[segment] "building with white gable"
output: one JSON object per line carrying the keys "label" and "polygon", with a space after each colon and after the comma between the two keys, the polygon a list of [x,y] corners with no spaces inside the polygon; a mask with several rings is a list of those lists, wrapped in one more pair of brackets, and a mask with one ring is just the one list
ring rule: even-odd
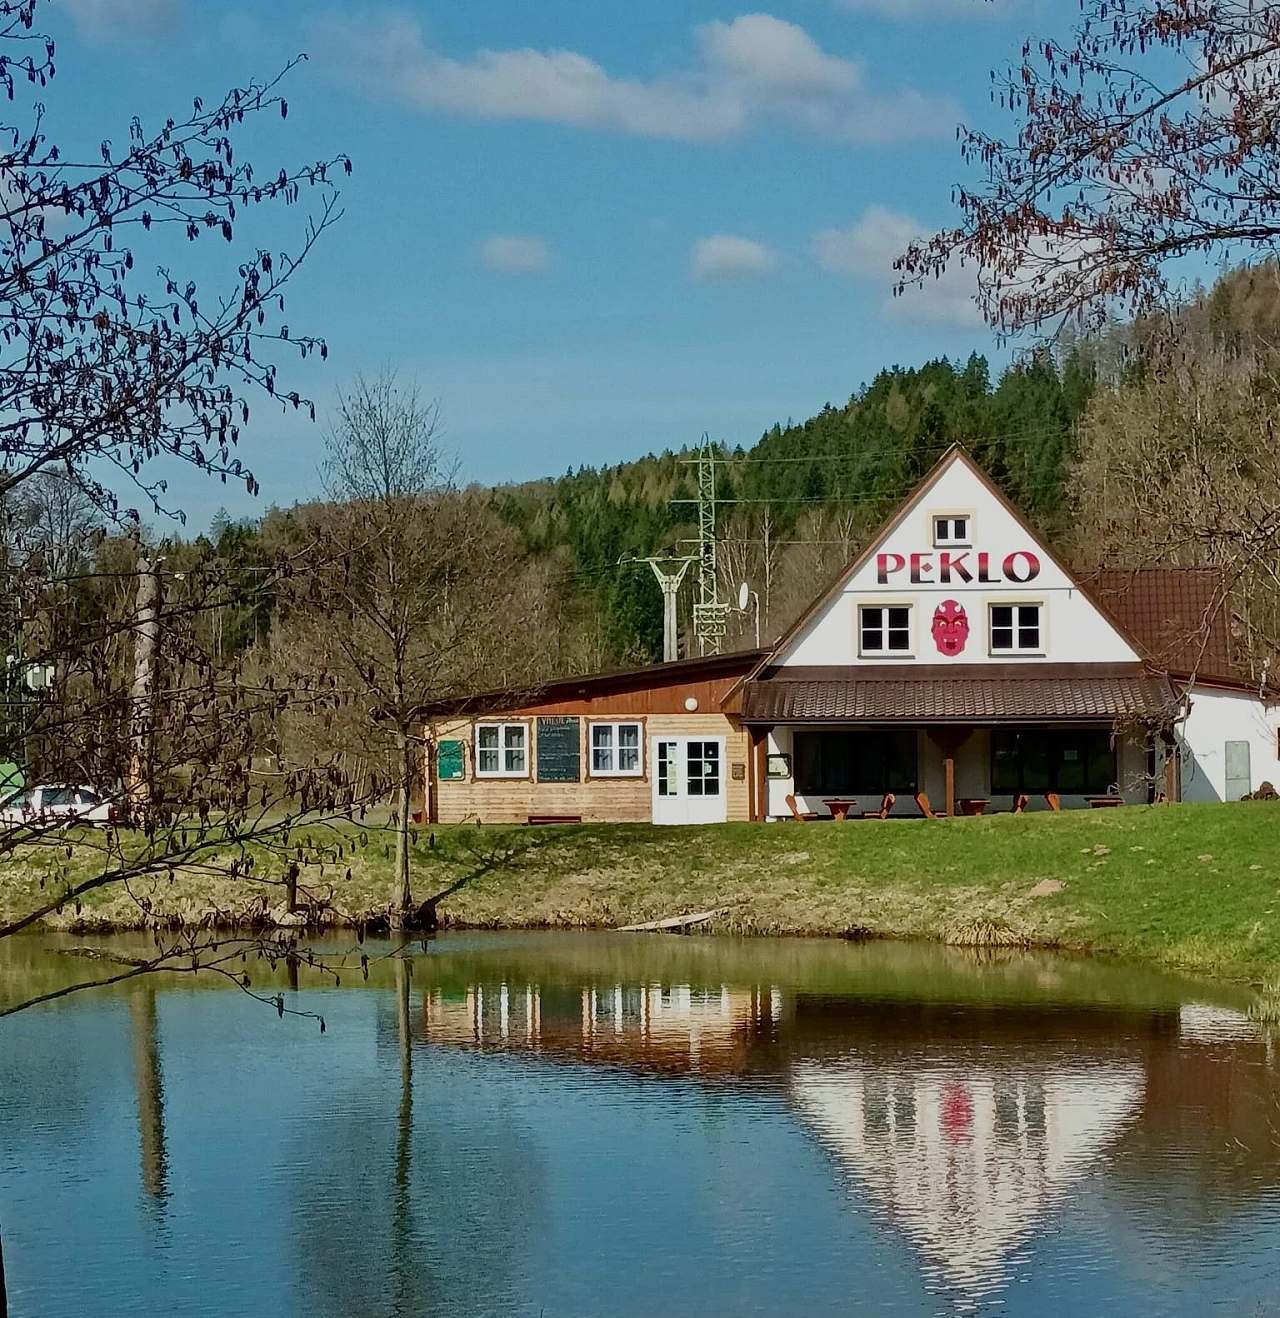
{"label": "building with white gable", "polygon": [[959,446],[948,452],[825,593],[766,651],[678,662],[551,683],[524,696],[482,695],[428,709],[429,817],[443,821],[640,820],[668,823],[826,816],[956,814],[1238,798],[1279,775],[1280,705],[1237,671],[1217,577],[1212,571],[1165,568],[1073,574]]}

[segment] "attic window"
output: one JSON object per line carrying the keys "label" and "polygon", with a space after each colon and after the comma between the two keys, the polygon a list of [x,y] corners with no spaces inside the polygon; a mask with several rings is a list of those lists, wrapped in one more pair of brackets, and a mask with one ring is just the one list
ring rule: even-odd
{"label": "attic window", "polygon": [[969,546],[970,542],[970,528],[971,516],[966,513],[948,513],[933,516],[933,542],[936,547]]}

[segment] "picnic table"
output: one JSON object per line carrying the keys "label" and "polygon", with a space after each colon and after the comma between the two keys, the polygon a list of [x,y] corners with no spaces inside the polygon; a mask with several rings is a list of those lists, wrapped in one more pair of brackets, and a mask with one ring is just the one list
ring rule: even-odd
{"label": "picnic table", "polygon": [[1124,805],[1124,799],[1120,795],[1109,795],[1091,796],[1086,798],[1091,808],[1112,808]]}
{"label": "picnic table", "polygon": [[857,809],[858,805],[857,800],[836,798],[824,800],[824,804],[832,814],[833,819],[837,822],[845,822],[851,812]]}
{"label": "picnic table", "polygon": [[967,816],[980,816],[984,814],[986,808],[990,803],[990,798],[960,798],[959,803],[961,813]]}

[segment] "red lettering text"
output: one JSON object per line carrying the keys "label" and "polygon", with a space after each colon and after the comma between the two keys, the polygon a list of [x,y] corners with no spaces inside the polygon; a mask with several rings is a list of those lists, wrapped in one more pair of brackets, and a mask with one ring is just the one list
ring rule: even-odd
{"label": "red lettering text", "polygon": [[932,555],[923,553],[913,553],[910,557],[910,577],[912,584],[921,584],[928,580],[928,575],[933,572]]}
{"label": "red lettering text", "polygon": [[973,578],[965,563],[968,556],[968,550],[955,555],[944,550],[939,556],[939,579],[942,584],[950,584],[952,579],[952,571],[956,574],[957,579],[966,583],[972,582]]}
{"label": "red lettering text", "polygon": [[877,557],[877,574],[878,584],[883,585],[887,584],[891,574],[901,571],[906,565],[906,560],[904,556],[894,553],[879,553]]}
{"label": "red lettering text", "polygon": [[1027,551],[1017,551],[1005,557],[1002,567],[1003,573],[1008,580],[1021,584],[1032,581],[1039,575],[1041,566],[1037,555]]}

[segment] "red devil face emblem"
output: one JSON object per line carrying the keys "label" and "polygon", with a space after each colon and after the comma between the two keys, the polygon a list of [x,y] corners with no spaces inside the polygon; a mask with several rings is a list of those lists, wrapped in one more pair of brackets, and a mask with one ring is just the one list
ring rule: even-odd
{"label": "red devil face emblem", "polygon": [[940,603],[934,613],[931,630],[938,652],[945,656],[952,657],[960,654],[965,648],[969,634],[969,624],[965,610],[956,600],[949,599]]}

